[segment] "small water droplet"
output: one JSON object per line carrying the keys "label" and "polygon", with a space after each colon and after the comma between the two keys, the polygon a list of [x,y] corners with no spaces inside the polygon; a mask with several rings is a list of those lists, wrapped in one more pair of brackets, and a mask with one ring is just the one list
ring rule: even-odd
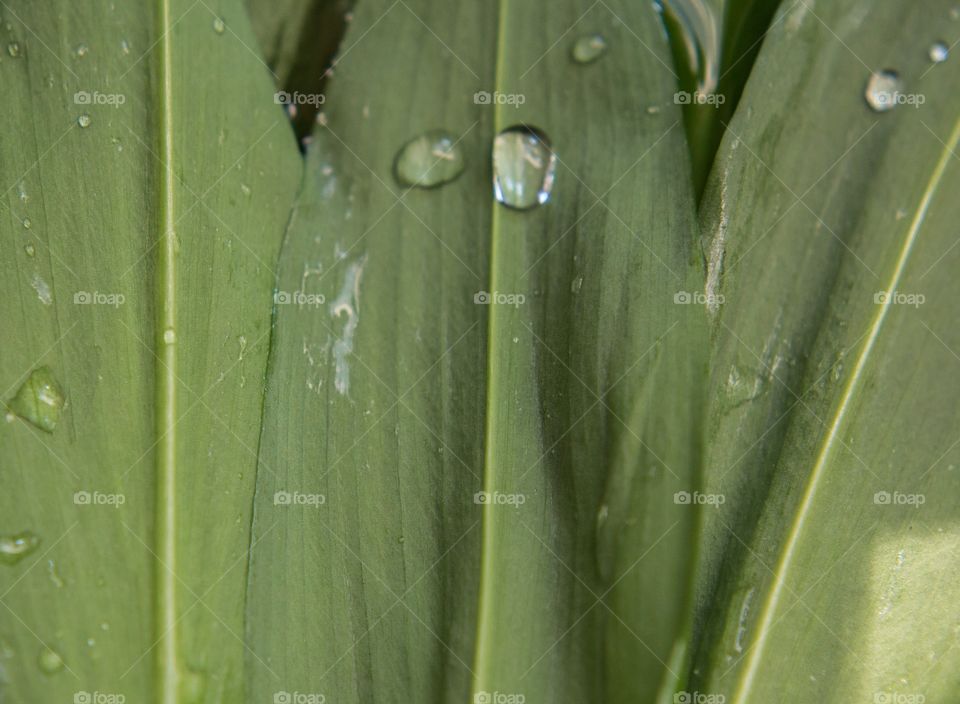
{"label": "small water droplet", "polygon": [[206,675],[201,671],[190,669],[183,676],[181,684],[181,691],[185,704],[197,704],[204,700],[206,685]]}
{"label": "small water droplet", "polygon": [[51,370],[45,366],[34,370],[20,388],[12,400],[7,404],[9,409],[19,417],[44,431],[52,433],[58,423],[65,404],[65,397]]}
{"label": "small water droplet", "polygon": [[118,153],[123,151],[123,146],[119,138],[111,137],[111,142],[115,147]]}
{"label": "small water droplet", "polygon": [[6,565],[15,565],[32,552],[40,544],[40,538],[28,530],[19,533],[11,535],[0,536],[0,562]]}
{"label": "small water droplet", "polygon": [[77,118],[78,125],[82,128],[87,128],[91,123],[91,119],[88,114],[84,113]]}
{"label": "small water droplet", "polygon": [[493,148],[493,171],[494,193],[497,201],[514,209],[525,210],[544,204],[549,200],[554,183],[556,167],[556,159],[546,135],[534,128],[521,125],[506,129],[495,137]]}
{"label": "small water droplet", "polygon": [[27,256],[32,257],[35,255],[35,249],[33,245],[32,244],[29,244],[25,245],[24,250],[27,255]]}
{"label": "small water droplet", "polygon": [[516,345],[519,341],[519,337],[516,337],[516,336],[512,338],[512,342]]}
{"label": "small water droplet", "polygon": [[601,57],[606,51],[608,47],[605,38],[598,34],[594,34],[581,37],[577,40],[573,46],[572,53],[573,58],[577,63],[584,64],[590,63]]}
{"label": "small water droplet", "polygon": [[163,339],[164,343],[170,345],[175,344],[176,340],[176,334],[174,328],[168,328],[164,330]]}
{"label": "small water droplet", "polygon": [[226,27],[225,23],[223,19],[218,17],[213,20],[213,27],[214,31],[218,34],[224,34]]}
{"label": "small water droplet", "polygon": [[10,56],[14,58],[18,58],[22,55],[20,43],[16,42],[10,42],[7,46],[7,51]]}
{"label": "small water droplet", "polygon": [[25,187],[22,183],[18,185],[18,196],[20,200],[24,203],[28,202],[29,198],[28,194],[26,192]]}
{"label": "small water droplet", "polygon": [[100,629],[105,632],[110,630],[110,623],[104,621],[100,623]]}
{"label": "small water droplet", "polygon": [[96,643],[95,639],[91,637],[92,638],[88,638],[86,642],[88,647],[93,647],[97,644]]}
{"label": "small water droplet", "polygon": [[83,58],[89,53],[89,49],[86,45],[81,43],[75,47],[74,51],[74,55],[78,58]]}
{"label": "small water droplet", "polygon": [[937,41],[929,48],[929,58],[934,63],[942,63],[947,60],[949,53],[949,47],[944,41]]}
{"label": "small water droplet", "polygon": [[45,280],[40,275],[35,273],[31,280],[31,286],[35,291],[41,303],[48,306],[52,304],[53,300],[51,291],[49,286]]}
{"label": "small water droplet", "polygon": [[656,105],[651,105],[653,106],[648,106],[646,109],[647,114],[651,114],[651,115],[660,113],[661,107]]}
{"label": "small water droplet", "polygon": [[22,222],[24,229],[29,229],[32,227],[32,223],[30,219],[31,218],[25,218]]}
{"label": "small water droplet", "polygon": [[48,647],[44,647],[40,652],[38,656],[38,664],[42,672],[46,674],[54,674],[62,670],[64,666],[63,660],[59,654]]}
{"label": "small water droplet", "polygon": [[130,46],[127,40],[123,39],[120,43],[121,50],[124,55],[129,55],[130,51]]}
{"label": "small water droplet", "polygon": [[571,284],[571,292],[575,294],[580,292],[583,282],[583,276],[578,274],[573,280]]}
{"label": "small water droplet", "polygon": [[457,138],[445,130],[431,130],[407,142],[401,149],[396,159],[395,170],[397,179],[402,185],[426,188],[436,187],[454,180],[462,173],[465,167],[464,156],[457,142]]}
{"label": "small water droplet", "polygon": [[65,580],[59,575],[54,560],[48,560],[48,573],[52,582],[57,588],[61,588],[65,586]]}
{"label": "small water droplet", "polygon": [[241,184],[240,186],[242,193],[246,196],[250,196],[252,191],[250,187],[249,186],[245,184]]}
{"label": "small water droplet", "polygon": [[897,73],[892,70],[883,70],[872,73],[868,81],[865,93],[866,102],[875,112],[884,112],[893,109],[896,105],[897,98],[902,90],[902,83]]}

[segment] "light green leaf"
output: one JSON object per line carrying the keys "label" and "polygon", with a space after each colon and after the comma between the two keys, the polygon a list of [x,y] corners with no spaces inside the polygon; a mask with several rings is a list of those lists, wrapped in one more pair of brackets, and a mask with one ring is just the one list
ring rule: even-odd
{"label": "light green leaf", "polygon": [[[669,701],[682,673],[697,507],[675,502],[674,493],[698,489],[700,392],[703,370],[702,307],[673,304],[692,295],[693,200],[669,61],[653,8],[642,3],[570,1],[555,3],[491,3],[367,2],[358,7],[327,103],[327,120],[309,150],[307,177],[284,244],[257,491],[248,614],[252,697],[266,700],[278,691],[321,693],[330,701],[484,701],[483,694],[524,695],[527,701]],[[550,138],[559,160],[550,202],[524,213],[494,203],[490,159],[493,136],[500,130],[520,123],[539,128]],[[455,134],[467,165],[460,178],[434,189],[402,190],[393,179],[398,151],[419,135],[440,128]],[[599,32],[608,40],[609,52],[589,65],[575,65],[569,52],[579,35]],[[480,491],[499,498],[482,506]]]}
{"label": "light green leaf", "polygon": [[[0,315],[6,335],[0,366],[1,399],[14,411],[0,427],[0,463],[5,489],[0,500],[0,533],[8,537],[30,531],[40,542],[17,564],[0,568],[0,633],[4,646],[2,697],[6,702],[71,702],[79,692],[124,695],[128,702],[242,701],[245,578],[275,260],[301,168],[283,113],[273,102],[268,72],[250,48],[255,42],[239,2],[156,3],[12,3],[4,5],[0,149],[4,178],[0,240]],[[18,389],[38,369],[47,369],[67,401],[49,435],[41,431],[16,401]]]}
{"label": "light green leaf", "polygon": [[[716,294],[707,490],[727,498],[721,509],[707,513],[698,616],[701,638],[694,664],[694,685],[700,692],[725,696],[727,702],[912,701],[945,702],[955,700],[957,621],[948,608],[957,595],[951,561],[958,545],[956,510],[958,339],[954,322],[957,201],[952,196],[960,184],[956,153],[959,137],[956,64],[932,65],[927,52],[934,41],[954,42],[960,33],[946,1],[920,5],[850,2],[785,4],[762,51],[718,160],[708,194],[704,227],[709,291]],[[896,70],[904,87],[893,111],[873,111],[863,96],[873,70]]]}

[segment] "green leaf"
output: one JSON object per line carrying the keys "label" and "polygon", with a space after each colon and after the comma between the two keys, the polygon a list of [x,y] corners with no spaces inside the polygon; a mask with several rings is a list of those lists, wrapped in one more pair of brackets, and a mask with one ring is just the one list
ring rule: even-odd
{"label": "green leaf", "polygon": [[[86,2],[4,4],[0,154],[5,175],[0,224],[0,314],[7,341],[0,359],[3,400],[15,413],[0,428],[0,465],[6,489],[0,499],[0,534],[33,533],[40,541],[17,565],[0,567],[0,632],[4,645],[2,699],[26,702],[72,701],[78,692],[123,694],[128,702],[242,701],[245,578],[275,261],[301,168],[283,113],[272,101],[269,74],[251,48],[255,41],[239,2],[192,3],[180,0],[153,4]],[[38,398],[36,385],[18,393],[41,370],[55,382],[66,401],[56,424],[39,422],[16,399]]]}
{"label": "green leaf", "polygon": [[[705,208],[708,291],[715,294],[713,370],[706,489],[727,498],[721,509],[707,513],[698,614],[699,643],[692,686],[732,702],[885,701],[953,701],[956,688],[956,621],[943,608],[958,596],[950,560],[958,545],[955,504],[957,451],[958,337],[954,320],[957,201],[960,174],[955,159],[960,133],[956,64],[931,65],[927,48],[938,40],[952,43],[960,32],[945,1],[923,6],[852,2],[785,5],[761,53],[713,173]],[[903,102],[887,112],[874,112],[863,97],[872,70],[895,69],[903,82]]]}
{"label": "green leaf", "polygon": [[[329,701],[467,701],[482,693],[523,694],[527,701],[668,701],[682,676],[697,508],[674,501],[674,493],[698,488],[700,395],[705,347],[702,307],[673,304],[676,293],[692,293],[693,202],[673,84],[656,14],[649,5],[625,2],[486,3],[383,2],[360,4],[328,98],[327,118],[309,150],[307,176],[284,243],[258,475],[248,612],[250,696],[266,700],[278,691],[323,693]],[[548,134],[559,158],[555,184],[548,204],[520,213],[492,201],[490,153],[495,132],[522,123]],[[402,190],[393,179],[398,150],[418,135],[439,128],[456,135],[467,165],[459,179],[435,189]],[[600,32],[609,41],[609,52],[588,66],[575,65],[569,53],[578,35]],[[514,304],[476,305],[479,292],[513,297]],[[502,497],[482,506],[477,493]]]}

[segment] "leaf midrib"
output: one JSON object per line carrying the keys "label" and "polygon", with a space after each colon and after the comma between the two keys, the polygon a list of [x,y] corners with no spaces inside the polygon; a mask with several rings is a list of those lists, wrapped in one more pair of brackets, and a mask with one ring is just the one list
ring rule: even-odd
{"label": "leaf midrib", "polygon": [[[493,535],[491,502],[484,502],[482,509],[481,563],[478,593],[477,631],[475,646],[472,695],[476,694],[488,679],[489,648],[493,638],[488,623],[493,608],[489,586],[492,580],[493,562]],[[497,337],[497,310],[502,306],[488,306],[486,398],[485,409],[483,491],[491,490],[493,470],[493,415],[495,411],[492,388],[495,380],[499,378],[496,366],[496,355],[490,352],[490,348]],[[503,81],[504,56],[506,48],[505,35],[505,25],[509,0],[498,0],[497,49],[493,90],[499,90]],[[500,291],[497,279],[498,243],[500,227],[500,207],[494,198],[492,202],[489,291]],[[494,100],[493,121],[493,131],[495,135],[499,132],[501,123],[501,106]]]}
{"label": "leaf midrib", "polygon": [[[759,623],[757,639],[751,647],[750,655],[733,698],[733,704],[742,704],[750,694],[768,636],[786,581],[786,577],[825,468],[837,445],[839,434],[852,398],[862,385],[864,371],[891,306],[892,296],[888,295],[874,317],[868,338],[862,348],[834,414],[827,434],[812,470],[774,574],[774,583],[765,600]],[[907,232],[891,277],[885,290],[890,294],[897,290],[918,235],[950,160],[960,143],[960,120],[958,120],[927,184],[917,210]]]}
{"label": "leaf midrib", "polygon": [[[161,155],[160,204],[161,242],[158,271],[160,306],[155,340],[160,349],[156,371],[158,424],[156,553],[159,557],[156,576],[157,602],[156,624],[158,644],[158,703],[163,704],[176,704],[179,677],[177,653],[175,583],[174,567],[176,560],[175,539],[176,439],[174,429],[176,418],[176,256],[174,173],[172,44],[170,0],[159,0],[160,54],[161,58],[159,87]],[[166,331],[171,331],[174,339],[167,339]]]}

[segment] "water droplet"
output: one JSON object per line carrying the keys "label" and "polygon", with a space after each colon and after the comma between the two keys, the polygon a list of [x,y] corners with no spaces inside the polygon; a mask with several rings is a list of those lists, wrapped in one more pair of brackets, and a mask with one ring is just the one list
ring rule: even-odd
{"label": "water droplet", "polygon": [[87,128],[91,123],[91,119],[88,114],[84,113],[77,118],[78,125],[82,128]]}
{"label": "water droplet", "polygon": [[949,47],[945,42],[937,41],[929,48],[929,57],[932,62],[937,63],[941,63],[947,60],[949,52]]}
{"label": "water droplet", "polygon": [[111,137],[111,142],[115,147],[118,153],[123,151],[123,146],[120,140],[115,137]]}
{"label": "water droplet", "polygon": [[7,45],[7,51],[10,56],[16,58],[20,57],[22,54],[20,44],[17,42],[12,42]]}
{"label": "water droplet", "polygon": [[40,544],[40,538],[31,532],[24,531],[13,535],[0,536],[0,562],[6,565],[15,565],[32,552]]}
{"label": "water droplet", "polygon": [[107,631],[111,628],[109,623],[104,621],[100,623],[100,629],[103,631]]}
{"label": "water droplet", "polygon": [[36,292],[41,303],[48,306],[52,304],[52,296],[49,285],[47,283],[39,274],[34,274],[31,280],[31,286]]}
{"label": "water droplet", "polygon": [[895,108],[897,98],[902,88],[902,83],[897,73],[891,70],[881,70],[873,73],[868,81],[865,93],[865,97],[869,106],[876,112],[884,112]]}
{"label": "water droplet", "polygon": [[661,107],[656,105],[651,105],[653,106],[648,106],[646,109],[647,114],[651,114],[651,115],[660,113]]}
{"label": "water droplet", "polygon": [[64,665],[62,658],[58,653],[48,647],[44,647],[40,652],[38,656],[38,664],[42,672],[46,674],[54,674],[63,669]]}
{"label": "water droplet", "polygon": [[8,404],[8,408],[22,419],[47,432],[53,432],[59,420],[65,404],[65,397],[51,370],[45,366],[34,370],[20,388],[15,396]]}
{"label": "water droplet", "polygon": [[608,47],[605,38],[598,34],[582,36],[575,43],[572,50],[572,56],[577,63],[584,64],[590,63],[601,57],[606,51]]}
{"label": "water droplet", "polygon": [[89,49],[86,45],[81,43],[75,47],[74,51],[74,55],[78,58],[83,58],[89,53]]}
{"label": "water droplet", "polygon": [[547,137],[540,131],[527,126],[514,126],[501,132],[494,140],[493,158],[494,191],[497,201],[511,208],[526,210],[546,203],[549,199],[554,183],[556,167],[556,159]]}
{"label": "water droplet", "polygon": [[65,586],[66,582],[58,572],[54,560],[48,560],[48,573],[52,582],[57,588],[61,588]]}
{"label": "water droplet", "polygon": [[18,196],[22,203],[28,203],[29,197],[26,192],[25,187],[22,183],[18,185]]}
{"label": "water droplet", "polygon": [[168,328],[164,330],[163,339],[164,343],[170,345],[175,344],[176,340],[176,334],[174,328]]}
{"label": "water droplet", "polygon": [[196,704],[204,700],[206,685],[206,675],[201,671],[190,669],[183,676],[181,684],[181,691],[185,704]]}
{"label": "water droplet", "polygon": [[218,34],[224,34],[226,27],[225,23],[223,19],[218,17],[213,20],[213,27],[214,31]]}
{"label": "water droplet", "polygon": [[425,188],[436,187],[454,180],[462,173],[465,167],[464,157],[455,137],[445,130],[431,130],[413,139],[404,145],[398,155],[395,166],[397,180],[403,185]]}
{"label": "water droplet", "polygon": [[31,244],[27,244],[24,248],[25,253],[32,258],[35,254],[35,249],[33,245]]}
{"label": "water droplet", "polygon": [[241,184],[240,186],[242,193],[246,196],[250,196],[252,191],[250,187],[249,186],[245,184]]}
{"label": "water droplet", "polygon": [[22,224],[25,229],[29,229],[32,227],[32,223],[30,219],[31,218],[25,218],[22,222]]}
{"label": "water droplet", "polygon": [[120,44],[121,50],[124,55],[129,55],[130,51],[130,46],[127,40],[123,39]]}
{"label": "water droplet", "polygon": [[583,276],[578,274],[573,280],[571,284],[571,292],[575,294],[580,292],[583,282]]}

